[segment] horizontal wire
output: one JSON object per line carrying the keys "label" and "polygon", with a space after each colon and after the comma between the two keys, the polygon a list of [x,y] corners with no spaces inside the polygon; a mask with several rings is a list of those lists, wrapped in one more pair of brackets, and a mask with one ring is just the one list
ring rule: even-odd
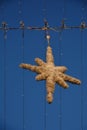
{"label": "horizontal wire", "polygon": [[59,31],[66,29],[87,29],[87,26],[85,22],[80,22],[82,23],[78,26],[67,26],[64,22],[60,25],[62,26],[54,27],[48,26],[50,27],[46,26],[38,27],[33,26],[35,27],[31,26],[24,26],[24,24],[21,20],[20,23],[22,22],[22,25],[21,23],[19,27],[9,27],[8,28],[7,23],[3,22],[5,23],[2,23],[2,27],[1,25],[0,30],[7,30],[5,31],[14,30],[22,30],[20,29],[29,30],[38,30],[43,31],[50,30],[58,32]]}

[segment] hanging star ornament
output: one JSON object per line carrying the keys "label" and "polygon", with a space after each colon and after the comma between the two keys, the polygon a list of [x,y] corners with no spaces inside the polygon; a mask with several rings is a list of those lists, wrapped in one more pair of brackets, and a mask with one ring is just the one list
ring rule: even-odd
{"label": "hanging star ornament", "polygon": [[81,84],[81,81],[78,79],[65,74],[63,73],[68,69],[64,66],[55,66],[54,62],[54,58],[52,53],[52,49],[49,45],[47,48],[46,57],[46,61],[45,63],[42,59],[38,58],[35,58],[35,62],[37,63],[37,67],[35,64],[35,66],[30,64],[27,64],[23,63],[19,65],[21,68],[30,70],[36,72],[38,74],[35,79],[38,80],[46,80],[46,84],[47,96],[47,102],[50,103],[53,101],[53,94],[55,89],[55,85],[56,83],[64,88],[68,88],[68,83],[67,85],[66,81],[70,82],[74,84],[79,84],[77,85]]}

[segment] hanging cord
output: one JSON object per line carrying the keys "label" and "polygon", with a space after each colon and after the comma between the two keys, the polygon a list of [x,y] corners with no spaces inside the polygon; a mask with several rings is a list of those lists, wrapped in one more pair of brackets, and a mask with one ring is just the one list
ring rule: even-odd
{"label": "hanging cord", "polygon": [[47,15],[47,9],[46,0],[43,0],[43,18],[46,19]]}
{"label": "hanging cord", "polygon": [[2,27],[4,31],[4,95],[3,93],[4,97],[4,130],[6,130],[6,44],[7,34],[6,27],[7,25],[4,21],[2,24]]}
{"label": "hanging cord", "polygon": [[[23,109],[23,127],[22,125],[23,129],[24,130],[25,128],[25,118],[24,120],[25,116],[25,110],[24,106],[25,104],[24,99],[25,101],[24,96],[24,90],[25,92],[24,87],[24,72],[23,70],[22,77],[22,86],[23,84],[22,89],[22,98],[23,104],[22,102],[23,106],[22,105]],[[22,20],[20,23],[20,27],[22,31],[22,61],[24,64],[24,22]]]}
{"label": "hanging cord", "polygon": [[[81,79],[83,82],[83,30],[81,30]],[[83,130],[83,85],[81,88],[81,130]]]}
{"label": "hanging cord", "polygon": [[44,87],[44,130],[46,130],[47,123],[46,119],[47,115],[46,106],[46,89]]}
{"label": "hanging cord", "polygon": [[5,21],[5,13],[6,3],[4,1],[0,6],[0,10],[1,14],[0,12],[1,21]]}
{"label": "hanging cord", "polygon": [[2,4],[0,8],[0,17],[1,21],[4,21],[4,5]]}
{"label": "hanging cord", "polygon": [[[59,64],[61,67],[61,62],[62,48],[62,32],[65,26],[65,22],[66,18],[65,19],[66,13],[66,0],[63,0],[63,19],[61,24],[61,28],[59,32],[59,47],[58,51],[59,59]],[[59,130],[62,130],[62,91],[60,86],[59,90],[60,98],[60,103],[59,116]]]}
{"label": "hanging cord", "polygon": [[[82,10],[81,23],[81,79],[83,83],[84,79],[83,75],[84,77],[84,58],[83,60],[84,54],[84,44],[83,39],[84,29],[86,25],[85,20],[85,1],[83,0],[82,6]],[[83,121],[83,109],[84,111],[83,107],[84,95],[83,89],[83,86],[81,86],[81,130],[84,130]]]}
{"label": "hanging cord", "polygon": [[3,32],[4,40],[4,65],[3,63],[4,67],[3,65],[4,69],[4,73],[3,71],[4,77],[4,81],[3,86],[4,94],[3,92],[4,104],[3,102],[4,106],[3,108],[4,110],[3,109],[4,113],[4,124],[3,128],[4,126],[3,130],[6,130],[6,106],[7,108],[6,103],[6,62],[7,64],[6,59],[6,50],[7,52],[6,45],[7,33],[6,26],[7,28],[7,24],[8,23],[4,22],[5,18],[5,5],[2,5],[2,16],[1,14],[2,18],[3,23],[2,21],[2,26],[4,33]]}
{"label": "hanging cord", "polygon": [[[83,75],[84,67],[83,54],[84,50],[83,41],[83,28],[81,31],[81,79],[83,83]],[[81,130],[84,130],[83,125],[83,100],[84,96],[83,91],[83,86],[81,86]]]}
{"label": "hanging cord", "polygon": [[63,0],[63,19],[66,20],[66,4],[67,4],[66,0]]}
{"label": "hanging cord", "polygon": [[65,22],[66,18],[66,0],[63,0],[63,10],[62,8],[63,12],[63,18],[61,22],[61,24],[60,33],[66,26]]}
{"label": "hanging cord", "polygon": [[22,18],[22,6],[23,0],[19,0],[18,2],[19,8],[18,12],[19,14],[19,19],[21,22]]}
{"label": "hanging cord", "polygon": [[[18,10],[19,15],[20,27],[20,28],[22,32],[21,36],[22,35],[22,37],[21,37],[22,39],[22,44],[21,42],[22,52],[22,63],[24,63],[24,28],[25,26],[23,21],[22,20],[22,6],[23,0],[19,0],[18,2],[19,8],[19,12]],[[25,128],[25,106],[24,108],[25,104],[25,101],[24,92],[25,94],[24,90],[25,92],[24,85],[24,71],[22,71],[22,113],[23,117],[22,115],[23,119],[22,121],[23,121],[22,125],[22,129],[24,130]]]}
{"label": "hanging cord", "polygon": [[82,7],[81,8],[82,12],[81,21],[81,25],[80,26],[82,32],[82,29],[85,29],[86,25],[85,19],[86,21],[85,12],[85,1],[83,0]]}
{"label": "hanging cord", "polygon": [[[62,91],[60,86],[59,88],[60,99],[60,103],[59,108],[60,106],[59,113],[59,130],[62,130]],[[62,47],[61,45],[62,41],[62,31],[60,31],[59,34],[59,51],[58,49],[59,61],[60,61],[59,64],[61,67],[61,56],[62,52],[61,54],[62,49],[61,51]]]}
{"label": "hanging cord", "polygon": [[82,0],[82,7],[81,8],[82,12],[81,21],[84,22],[85,22],[86,18],[86,11],[85,9],[86,7],[85,8],[86,4],[85,2],[87,1],[83,0]]}

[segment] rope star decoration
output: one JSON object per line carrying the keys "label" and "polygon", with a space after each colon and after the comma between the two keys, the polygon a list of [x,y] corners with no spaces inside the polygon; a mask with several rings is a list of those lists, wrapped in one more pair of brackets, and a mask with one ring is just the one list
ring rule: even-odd
{"label": "rope star decoration", "polygon": [[70,82],[74,84],[78,84],[78,85],[82,82],[78,79],[65,74],[63,73],[68,69],[64,66],[55,66],[54,62],[54,58],[52,53],[52,49],[49,45],[47,48],[46,57],[46,62],[43,61],[43,60],[39,58],[35,58],[35,62],[37,63],[37,66],[36,66],[29,64],[25,64],[23,63],[19,65],[21,68],[30,70],[35,72],[39,75],[36,76],[36,80],[46,80],[46,84],[47,98],[47,102],[50,103],[53,101],[53,94],[55,89],[55,85],[56,83],[64,88],[68,88],[68,83],[67,85],[66,81]]}

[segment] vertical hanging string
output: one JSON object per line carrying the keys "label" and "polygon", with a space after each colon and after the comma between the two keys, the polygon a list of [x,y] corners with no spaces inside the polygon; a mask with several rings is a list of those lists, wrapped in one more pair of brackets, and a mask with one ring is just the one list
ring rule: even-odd
{"label": "vertical hanging string", "polygon": [[[24,90],[25,92],[24,87],[24,70],[22,73],[22,99],[23,103],[22,101],[23,114],[23,127],[22,125],[23,129],[24,130],[25,128],[25,118],[24,120],[25,116],[25,111],[24,104],[25,106],[24,97]],[[24,24],[21,20],[20,24],[22,31],[22,63],[24,63]]]}
{"label": "vertical hanging string", "polygon": [[4,119],[4,124],[3,128],[4,126],[3,130],[6,130],[6,106],[7,108],[6,103],[6,50],[7,52],[6,46],[7,32],[6,27],[7,25],[5,21],[5,2],[3,6],[3,3],[1,7],[2,9],[2,16],[1,14],[2,18],[3,23],[2,21],[2,26],[4,33],[3,32],[4,40],[4,55],[3,53],[4,58],[3,69],[4,67],[3,77],[4,75],[3,86],[3,92],[4,90],[3,97],[4,100],[3,103],[4,101],[3,105],[4,103],[3,109],[4,115],[3,113]]}
{"label": "vertical hanging string", "polygon": [[6,130],[6,31],[4,29],[4,130]]}
{"label": "vertical hanging string", "polygon": [[18,10],[19,15],[19,19],[21,22],[22,16],[22,4],[23,0],[19,0],[18,2],[19,8],[19,12]]}
{"label": "vertical hanging string", "polygon": [[[24,104],[25,106],[24,101],[24,70],[23,72],[23,95],[22,93],[23,99],[23,130],[25,129],[25,121],[24,119],[25,117],[24,118],[25,114]],[[22,23],[23,30],[22,31],[22,61],[24,64],[24,23]]]}
{"label": "vertical hanging string", "polygon": [[[66,0],[63,0],[63,19],[60,31],[59,32],[59,47],[58,51],[59,59],[59,65],[61,65],[61,61],[62,49],[62,33],[65,23],[66,17],[65,19],[66,13]],[[60,103],[59,116],[59,130],[62,130],[62,92],[61,88],[59,88],[60,98]]]}
{"label": "vertical hanging string", "polygon": [[4,95],[3,93],[4,97],[4,130],[6,130],[6,41],[7,35],[6,28],[6,24],[7,23],[3,22],[2,25],[4,32]]}
{"label": "vertical hanging string", "polygon": [[[83,83],[83,29],[81,29],[81,79]],[[81,86],[81,130],[83,130],[83,86]],[[82,6],[82,11],[81,24],[84,20],[84,15],[83,17],[84,10],[84,6]]]}
{"label": "vertical hanging string", "polygon": [[43,18],[46,19],[47,15],[46,11],[47,13],[46,9],[47,11],[47,9],[46,5],[47,7],[46,2],[46,0],[43,0]]}
{"label": "vertical hanging string", "polygon": [[[19,18],[20,24],[20,28],[22,31],[22,35],[21,33],[22,37],[22,41],[21,45],[22,49],[22,63],[24,63],[24,22],[22,20],[22,6],[23,0],[19,0],[18,2],[19,6]],[[24,92],[25,91],[24,86],[24,70],[22,73],[22,116],[23,114],[22,118],[23,116],[22,125],[22,129],[24,130],[25,128],[25,106],[24,108],[25,105]]]}
{"label": "vertical hanging string", "polygon": [[4,21],[4,5],[1,5],[0,10],[0,17],[1,21]]}
{"label": "vertical hanging string", "polygon": [[5,21],[5,10],[6,6],[4,1],[0,6],[0,12],[1,22],[4,21]]}
{"label": "vertical hanging string", "polygon": [[[25,125],[24,114],[25,116],[24,110],[25,112],[24,105],[24,70],[23,72],[23,130],[25,129]],[[22,35],[22,60],[24,64],[24,30],[23,28]]]}
{"label": "vertical hanging string", "polygon": [[[59,94],[60,98],[60,101],[59,108],[60,106],[59,111],[59,130],[62,130],[62,91],[60,86],[59,88],[59,92],[60,96]],[[61,49],[62,45],[61,47],[62,39],[62,31],[60,31],[59,34],[59,47],[58,51],[59,59],[59,65],[61,65],[61,53],[62,55],[61,51],[62,47]]]}
{"label": "vertical hanging string", "polygon": [[44,87],[44,130],[46,130],[46,115],[47,117],[46,108],[46,89]]}
{"label": "vertical hanging string", "polygon": [[66,17],[66,0],[63,0],[63,17],[64,21],[66,19],[65,15]]}
{"label": "vertical hanging string", "polygon": [[[83,83],[83,70],[84,66],[83,57],[83,53],[84,49],[83,44],[83,30],[81,30],[81,79]],[[84,97],[83,92],[83,86],[81,86],[81,130],[83,130],[83,95]]]}
{"label": "vertical hanging string", "polygon": [[85,15],[86,11],[85,8],[86,4],[85,6],[86,3],[85,2],[87,1],[83,0],[82,1],[82,8],[81,6],[82,12],[81,20],[83,23],[86,19],[86,13]]}
{"label": "vertical hanging string", "polygon": [[[84,79],[83,75],[84,76],[83,74],[84,70],[84,58],[83,60],[84,52],[84,47],[83,36],[84,32],[83,34],[84,29],[82,27],[81,32],[81,77],[82,83]],[[81,86],[81,130],[84,130],[83,123],[83,101],[84,95],[83,90],[83,86]],[[81,20],[81,24],[85,25],[85,1],[83,0],[82,7],[82,13]]]}

